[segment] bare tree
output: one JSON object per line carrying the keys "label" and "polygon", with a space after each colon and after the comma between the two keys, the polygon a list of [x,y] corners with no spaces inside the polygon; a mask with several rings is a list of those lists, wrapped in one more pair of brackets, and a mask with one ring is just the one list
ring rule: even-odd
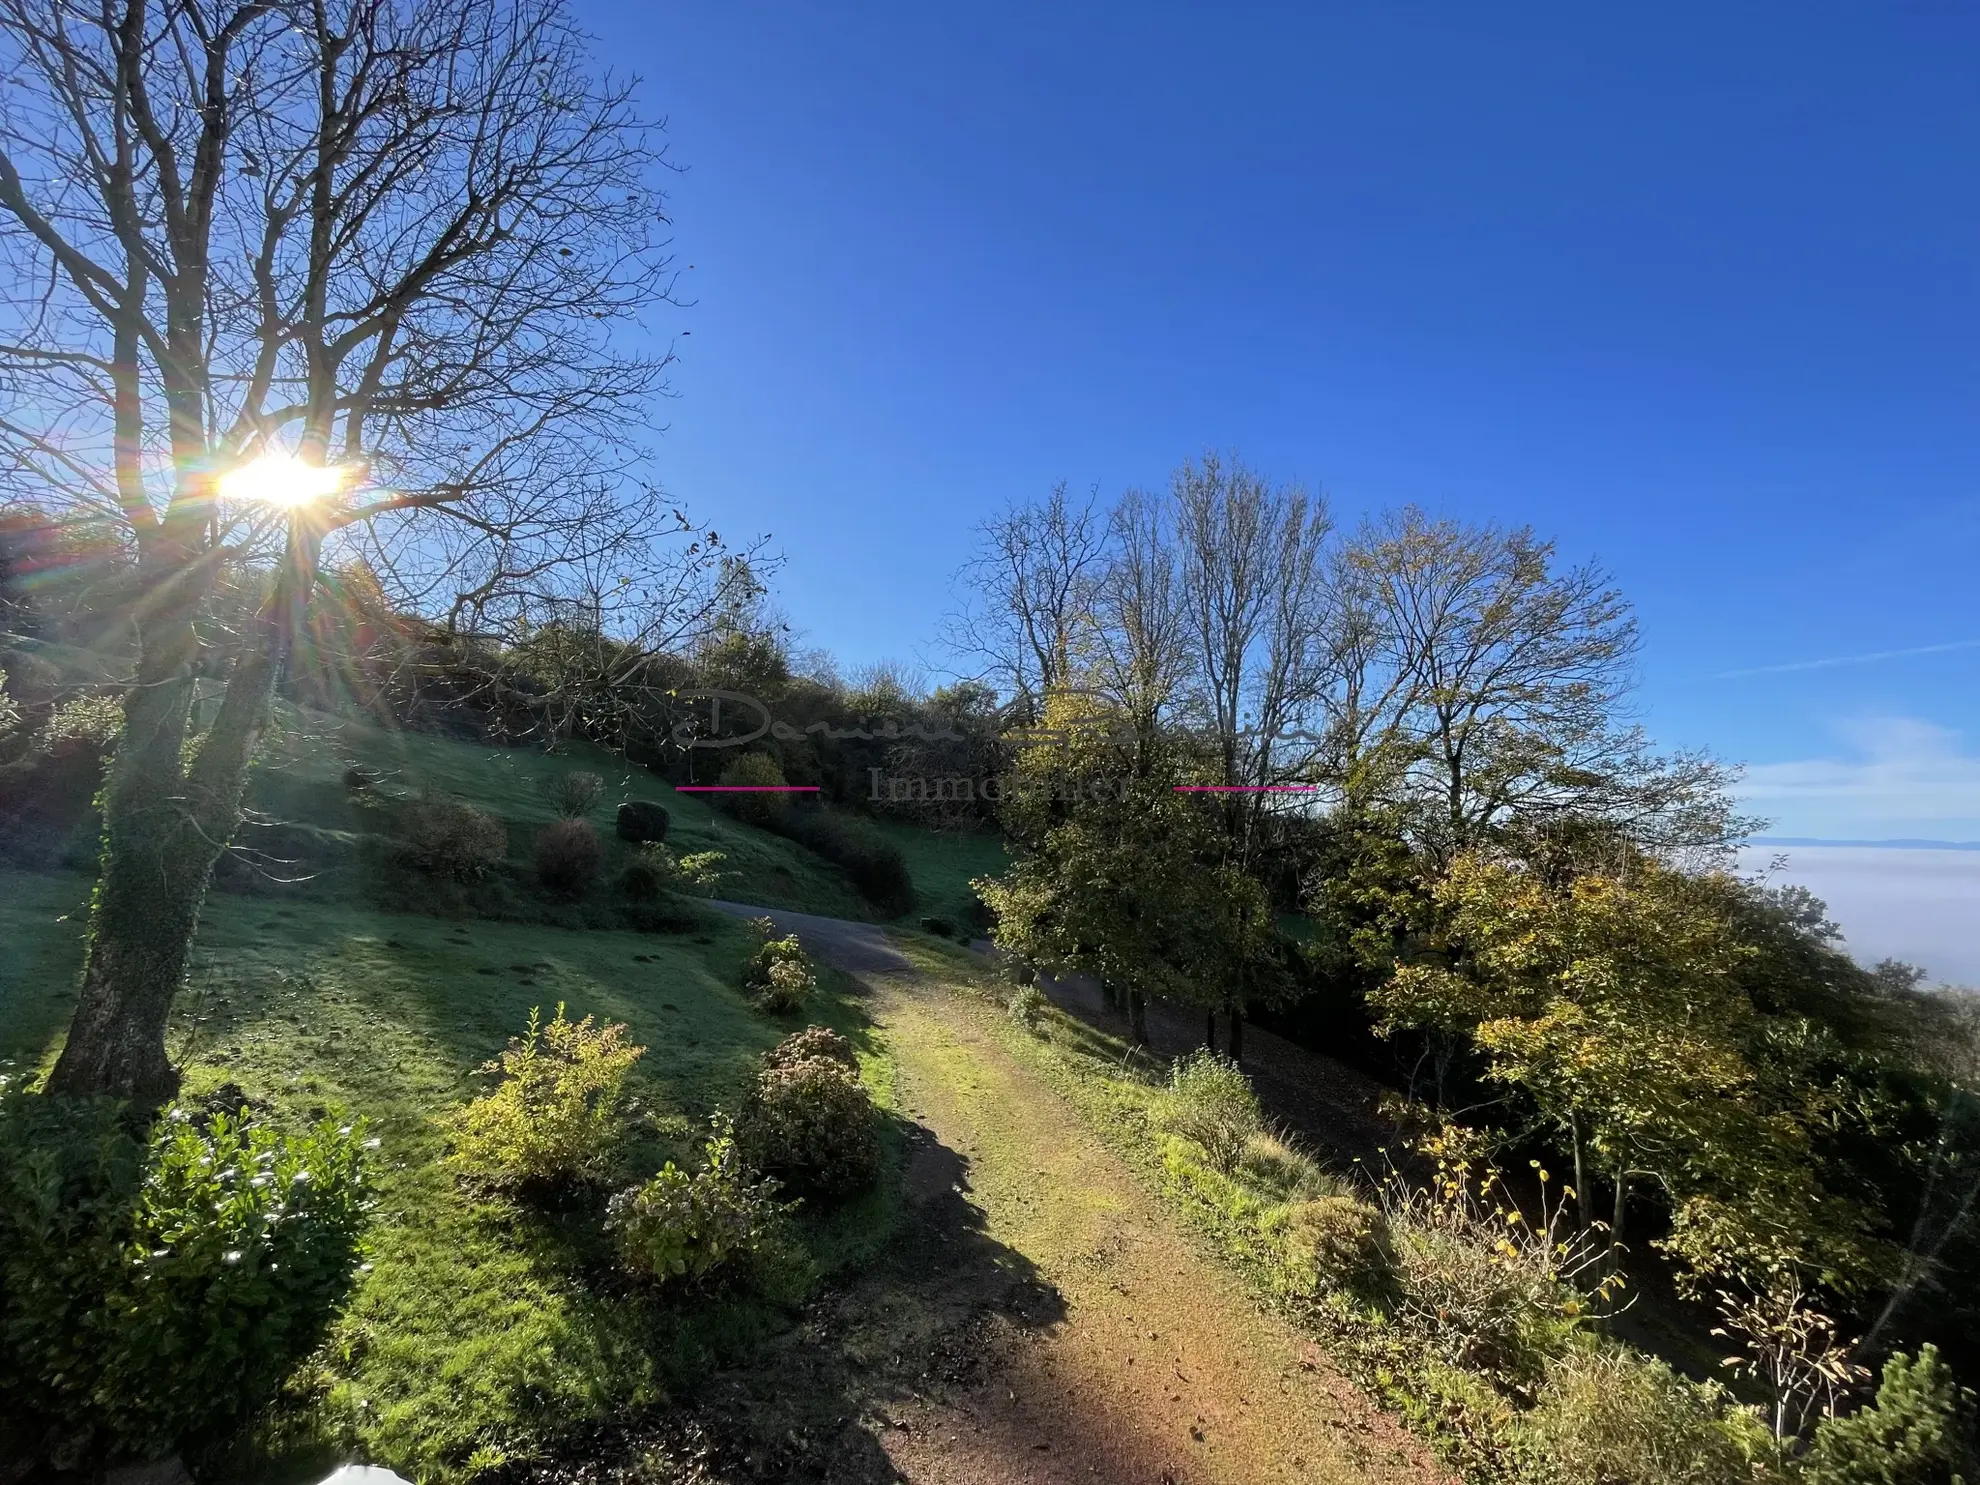
{"label": "bare tree", "polygon": [[980,662],[979,677],[999,687],[1011,701],[1035,713],[1049,694],[1070,684],[1090,626],[1092,604],[1105,559],[1106,527],[1092,499],[1074,504],[1061,481],[1042,504],[1013,506],[978,527],[978,550],[960,575],[973,592],[968,609],[948,622],[950,647]]}
{"label": "bare tree", "polygon": [[[1183,465],[1172,479],[1172,503],[1180,553],[1180,583],[1197,693],[1219,752],[1224,784],[1264,786],[1303,779],[1315,749],[1298,737],[1322,688],[1323,638],[1329,606],[1325,545],[1332,526],[1325,501],[1298,488],[1276,487],[1241,463],[1211,455]],[[1240,859],[1248,865],[1268,796],[1260,791],[1233,801],[1231,810]]]}
{"label": "bare tree", "polygon": [[1163,503],[1143,492],[1131,489],[1108,515],[1109,558],[1095,588],[1092,672],[1096,687],[1127,716],[1143,754],[1168,719],[1192,672],[1175,548],[1166,524]]}
{"label": "bare tree", "polygon": [[[395,601],[458,630],[500,631],[564,596],[570,574],[624,573],[610,590],[630,604],[667,507],[627,479],[638,453],[624,437],[667,363],[623,330],[670,291],[654,149],[626,81],[599,76],[559,0],[0,0],[0,262],[0,450],[17,490],[60,513],[114,519],[131,549],[139,582],[135,679],[105,797],[106,844],[79,1005],[51,1089],[149,1094],[172,1086],[162,1035],[213,863],[237,829],[248,762],[326,560],[362,554]],[[241,497],[228,474],[275,450],[293,455],[290,480],[315,479],[318,499],[291,509]],[[227,581],[261,595],[246,624],[228,630],[213,599]],[[198,732],[192,705],[199,676],[225,677],[216,716]]]}
{"label": "bare tree", "polygon": [[1364,747],[1377,742],[1402,755],[1410,789],[1435,805],[1422,816],[1431,843],[1441,855],[1461,850],[1506,814],[1574,806],[1589,786],[1607,777],[1640,739],[1616,725],[1638,643],[1634,618],[1604,571],[1592,564],[1556,572],[1552,547],[1525,529],[1472,528],[1407,508],[1365,524],[1346,553],[1347,600],[1340,612],[1346,633],[1336,643],[1352,655],[1357,674],[1342,695],[1355,710],[1348,728]]}

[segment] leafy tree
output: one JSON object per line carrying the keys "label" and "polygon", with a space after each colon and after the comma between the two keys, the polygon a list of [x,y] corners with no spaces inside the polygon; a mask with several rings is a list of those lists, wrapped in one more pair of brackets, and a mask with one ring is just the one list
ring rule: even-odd
{"label": "leafy tree", "polygon": [[1005,802],[1009,828],[1030,850],[1002,879],[981,879],[973,885],[997,914],[996,943],[1022,960],[1053,970],[1090,972],[1111,990],[1126,991],[1136,1036],[1145,1042],[1145,997],[1152,996],[1215,1010],[1270,1000],[1281,988],[1275,958],[1275,923],[1261,884],[1226,859],[1223,827],[1214,813],[1177,789],[1179,756],[1138,750],[1104,730],[1120,722],[1117,713],[1096,714],[1067,698],[1053,698],[1046,706],[1047,731],[1065,734],[1056,742],[1021,749],[1013,796]]}
{"label": "leafy tree", "polygon": [[1810,1485],[1954,1485],[1980,1478],[1980,1460],[1976,1460],[1970,1440],[1974,1419],[1974,1394],[1957,1383],[1933,1346],[1926,1345],[1914,1359],[1900,1352],[1887,1360],[1875,1401],[1849,1416],[1827,1419],[1820,1426],[1801,1473]]}
{"label": "leafy tree", "polygon": [[1639,861],[1628,875],[1585,875],[1560,888],[1530,870],[1473,854],[1459,857],[1433,894],[1443,918],[1438,954],[1400,968],[1374,998],[1390,1025],[1430,1025],[1470,1037],[1487,1060],[1487,1077],[1520,1088],[1562,1132],[1574,1151],[1577,1194],[1586,1205],[1590,1168],[1598,1164],[1613,1185],[1613,1235],[1621,1241],[1631,1183],[1652,1181],[1672,1203],[1674,1230],[1664,1244],[1699,1273],[1803,1272],[1843,1287],[1869,1283],[1888,1261],[1887,1250],[1868,1236],[1874,1216],[1822,1187],[1810,1156],[1807,1126],[1792,1111],[1768,1105],[1748,1053],[1758,1017],[1737,976],[1753,953],[1727,909],[1723,880]]}

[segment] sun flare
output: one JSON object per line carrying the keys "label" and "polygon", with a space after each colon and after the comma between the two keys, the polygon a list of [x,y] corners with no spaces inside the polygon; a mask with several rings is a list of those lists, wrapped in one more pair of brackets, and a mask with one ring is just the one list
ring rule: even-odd
{"label": "sun flare", "polygon": [[285,508],[298,508],[335,493],[344,484],[347,472],[340,467],[316,465],[290,454],[271,453],[262,455],[224,476],[219,484],[222,495],[232,499],[257,501]]}

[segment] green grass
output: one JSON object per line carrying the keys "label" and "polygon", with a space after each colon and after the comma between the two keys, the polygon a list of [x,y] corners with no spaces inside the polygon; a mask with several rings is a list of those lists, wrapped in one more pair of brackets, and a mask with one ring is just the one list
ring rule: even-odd
{"label": "green grass", "polygon": [[946,918],[960,928],[967,922],[973,893],[969,884],[975,877],[1001,875],[1011,864],[1011,856],[1000,835],[986,831],[931,830],[895,821],[876,821],[880,833],[903,852],[919,900],[910,917],[931,916]]}
{"label": "green grass", "polygon": [[[778,1329],[818,1275],[869,1256],[891,1230],[893,1177],[874,1194],[826,1216],[801,1217],[748,1286],[686,1303],[652,1299],[615,1279],[593,1207],[546,1213],[462,1189],[439,1162],[444,1146],[433,1117],[477,1092],[476,1066],[498,1053],[536,1005],[626,1022],[646,1049],[629,1085],[640,1112],[625,1158],[627,1180],[694,1152],[710,1111],[735,1104],[760,1053],[806,1018],[831,1023],[854,1039],[882,1107],[891,1100],[892,1066],[838,979],[825,973],[805,1017],[785,1025],[754,1012],[734,987],[749,930],[716,914],[688,937],[381,915],[344,902],[211,897],[169,1044],[192,1098],[230,1082],[280,1120],[333,1112],[365,1115],[381,1139],[372,1262],[322,1353],[291,1382],[291,1397],[235,1461],[238,1479],[272,1482],[313,1478],[350,1449],[426,1481],[456,1478],[505,1455],[526,1456],[568,1429],[649,1402]],[[51,1062],[72,1000],[86,883],[81,877],[0,873],[0,1049],[22,1069]]]}
{"label": "green grass", "polygon": [[[600,775],[606,789],[592,816],[605,846],[604,879],[607,883],[634,853],[613,832],[616,805],[630,799],[658,800],[670,813],[669,845],[680,855],[721,850],[733,875],[720,891],[751,903],[853,919],[870,920],[874,913],[837,867],[798,844],[734,820],[695,796],[681,794],[655,775],[589,743],[571,743],[553,753],[464,742],[424,733],[400,732],[284,708],[282,727],[272,735],[251,785],[250,804],[263,818],[307,824],[269,833],[248,827],[240,839],[282,861],[302,859],[313,876],[312,895],[360,896],[401,890],[403,883],[389,873],[381,879],[360,847],[386,828],[385,798],[433,793],[463,799],[502,818],[509,827],[511,858],[525,877],[535,834],[556,816],[538,793],[543,780],[580,769]],[[352,791],[343,784],[345,770],[359,765],[379,782],[373,798]],[[297,874],[271,862],[273,876]]]}

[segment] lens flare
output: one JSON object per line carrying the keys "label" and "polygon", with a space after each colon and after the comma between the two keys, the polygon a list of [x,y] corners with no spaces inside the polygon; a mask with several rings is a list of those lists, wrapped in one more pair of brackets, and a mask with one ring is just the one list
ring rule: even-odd
{"label": "lens flare", "polygon": [[345,483],[346,471],[339,467],[315,465],[289,454],[269,453],[261,456],[223,476],[220,482],[220,493],[229,499],[251,500],[291,509],[298,508],[335,493]]}

